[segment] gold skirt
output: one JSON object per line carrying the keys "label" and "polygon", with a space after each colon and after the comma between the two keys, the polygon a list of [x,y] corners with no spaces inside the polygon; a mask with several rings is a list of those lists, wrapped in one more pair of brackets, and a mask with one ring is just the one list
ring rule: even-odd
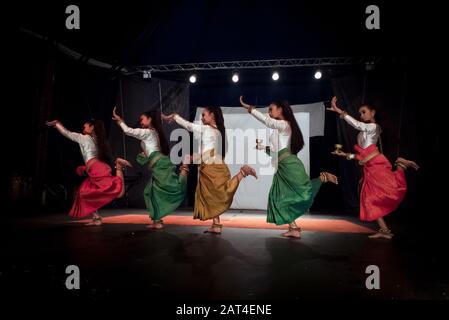
{"label": "gold skirt", "polygon": [[234,195],[238,187],[239,183],[237,176],[231,178],[230,172],[227,165],[223,163],[218,163],[208,164],[203,162],[199,167],[199,179],[196,190],[195,196],[194,215],[194,219],[207,220],[217,217],[224,212],[229,209],[232,203]]}

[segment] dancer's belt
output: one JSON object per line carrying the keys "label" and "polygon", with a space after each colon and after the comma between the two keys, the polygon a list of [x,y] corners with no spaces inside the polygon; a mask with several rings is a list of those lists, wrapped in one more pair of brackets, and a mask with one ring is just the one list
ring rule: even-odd
{"label": "dancer's belt", "polygon": [[215,150],[213,148],[202,153],[201,155],[197,153],[193,154],[193,163],[208,164],[222,164],[224,163],[223,159],[222,159],[215,154]]}
{"label": "dancer's belt", "polygon": [[291,155],[292,155],[291,151],[287,151],[285,152],[280,156],[278,158],[278,162],[280,162],[284,159]]}
{"label": "dancer's belt", "polygon": [[84,171],[87,173],[92,165],[99,160],[96,158],[91,158],[88,162],[87,164],[86,162],[86,167]]}
{"label": "dancer's belt", "polygon": [[162,154],[159,154],[156,156],[149,162],[148,167],[151,171],[152,168],[155,164],[162,156]]}
{"label": "dancer's belt", "polygon": [[375,157],[380,154],[380,152],[376,150],[371,153],[366,157],[362,160],[359,161],[360,166],[361,165],[365,165],[367,162]]}

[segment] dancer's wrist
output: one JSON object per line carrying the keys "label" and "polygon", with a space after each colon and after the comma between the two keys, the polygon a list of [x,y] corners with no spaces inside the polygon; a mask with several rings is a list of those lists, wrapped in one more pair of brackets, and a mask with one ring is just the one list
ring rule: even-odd
{"label": "dancer's wrist", "polygon": [[353,160],[355,157],[355,155],[350,153],[347,153],[346,155],[346,159],[349,160]]}

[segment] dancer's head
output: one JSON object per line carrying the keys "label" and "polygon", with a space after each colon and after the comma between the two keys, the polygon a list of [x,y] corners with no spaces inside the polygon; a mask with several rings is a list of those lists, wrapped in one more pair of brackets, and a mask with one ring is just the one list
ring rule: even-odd
{"label": "dancer's head", "polygon": [[92,125],[93,121],[89,121],[85,123],[84,122],[82,133],[86,135],[92,135],[94,131],[94,127],[93,123]]}
{"label": "dancer's head", "polygon": [[161,152],[165,155],[169,155],[169,146],[164,133],[162,125],[161,116],[160,110],[155,110],[151,111],[146,111],[141,114],[139,121],[142,128],[151,128],[155,129],[159,137]]}
{"label": "dancer's head", "polygon": [[107,138],[105,127],[103,121],[99,120],[90,120],[85,123],[83,129],[83,133],[91,135],[95,140],[97,148],[97,158],[103,162],[110,163],[112,158],[110,147]]}
{"label": "dancer's head", "polygon": [[364,104],[359,108],[359,112],[361,120],[366,123],[376,122],[375,121],[375,119],[376,109],[373,104]]}
{"label": "dancer's head", "polygon": [[304,141],[302,133],[296,120],[293,112],[288,102],[286,101],[277,101],[279,102],[274,102],[269,105],[269,113],[270,117],[280,120],[285,120],[289,122],[292,131],[291,144],[291,152],[295,154],[299,152],[304,146]]}
{"label": "dancer's head", "polygon": [[283,102],[279,101],[280,102],[273,102],[269,105],[268,110],[269,115],[270,117],[275,119],[280,120],[284,119],[282,106]]}
{"label": "dancer's head", "polygon": [[[216,117],[214,111],[214,107],[205,107],[202,112],[201,121],[202,121],[204,125],[216,125]],[[216,109],[215,112],[217,112]],[[221,109],[220,110],[221,112]]]}
{"label": "dancer's head", "polygon": [[205,107],[202,113],[202,121],[205,125],[209,125],[216,126],[221,135],[221,156],[224,157],[226,152],[226,136],[224,123],[224,119],[222,111],[220,107]]}
{"label": "dancer's head", "polygon": [[153,116],[153,111],[146,111],[142,113],[139,118],[139,123],[142,129],[143,128],[152,128],[153,126],[153,119],[152,114]]}

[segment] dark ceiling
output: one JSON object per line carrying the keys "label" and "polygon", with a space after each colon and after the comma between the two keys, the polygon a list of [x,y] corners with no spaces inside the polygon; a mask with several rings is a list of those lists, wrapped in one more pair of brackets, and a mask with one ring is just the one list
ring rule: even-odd
{"label": "dark ceiling", "polygon": [[[26,28],[49,37],[83,54],[112,64],[135,65],[240,60],[343,56],[385,55],[392,56],[403,56],[420,49],[415,43],[429,39],[424,31],[430,28],[419,23],[419,15],[430,9],[399,2],[391,3],[376,2],[380,8],[381,30],[367,30],[365,26],[366,6],[373,3],[366,1],[353,2],[295,1],[200,1],[165,0],[164,1],[126,2],[61,1],[53,4],[38,3],[24,4],[19,2],[13,10],[11,25]],[[80,9],[80,30],[69,30],[65,28],[65,7],[70,4],[77,4]]]}

